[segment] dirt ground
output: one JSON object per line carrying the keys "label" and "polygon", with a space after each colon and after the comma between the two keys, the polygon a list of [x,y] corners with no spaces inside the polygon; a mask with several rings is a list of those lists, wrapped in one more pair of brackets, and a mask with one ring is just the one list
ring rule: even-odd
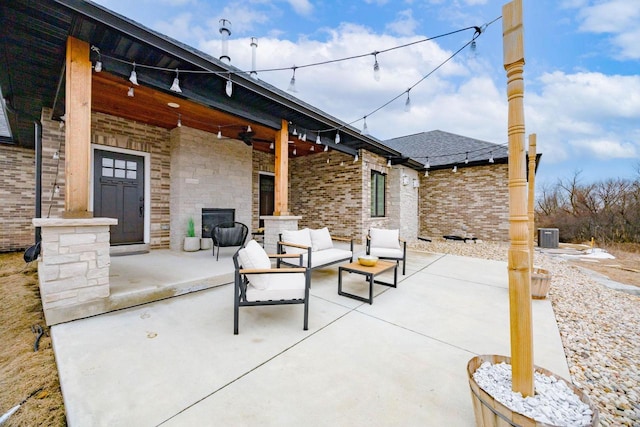
{"label": "dirt ground", "polygon": [[[20,405],[19,409],[2,426],[66,426],[66,420],[52,344],[44,320],[37,281],[37,274],[35,262],[28,265],[24,262],[22,253],[0,254],[0,335],[1,339],[0,352],[0,417],[16,405]],[[39,341],[38,351],[33,351],[37,335],[31,329],[38,331],[38,324],[43,330],[44,334]]]}
{"label": "dirt ground", "polygon": [[[35,425],[58,426],[66,426],[66,420],[53,349],[44,320],[37,281],[36,263],[26,265],[20,253],[0,254],[0,299],[2,306],[0,312],[0,335],[2,342],[0,349],[0,416],[27,399],[3,426],[31,426]],[[626,284],[640,287],[640,244],[610,246],[603,248],[617,258],[586,261],[571,261],[578,265],[601,273],[616,281]],[[31,329],[41,325],[45,333],[40,339],[38,351],[34,351],[36,335]],[[586,250],[589,245],[575,246]]]}
{"label": "dirt ground", "polygon": [[[575,265],[595,271],[606,276],[610,279],[625,284],[640,287],[640,244],[614,244],[601,247],[616,258],[614,259],[585,259],[572,261]],[[587,243],[583,245],[572,245],[577,249],[586,249],[590,247]]]}

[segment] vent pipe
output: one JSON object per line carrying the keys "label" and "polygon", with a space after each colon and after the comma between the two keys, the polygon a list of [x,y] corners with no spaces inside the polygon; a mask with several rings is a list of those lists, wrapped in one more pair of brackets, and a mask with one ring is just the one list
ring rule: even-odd
{"label": "vent pipe", "polygon": [[221,35],[221,56],[218,58],[222,61],[230,65],[230,58],[228,52],[228,40],[231,34],[231,21],[224,19],[219,19],[220,26],[219,31]]}
{"label": "vent pipe", "polygon": [[257,45],[257,40],[256,36],[251,38],[252,58],[252,66],[250,74],[254,79],[257,79],[256,62],[256,54],[258,43]]}

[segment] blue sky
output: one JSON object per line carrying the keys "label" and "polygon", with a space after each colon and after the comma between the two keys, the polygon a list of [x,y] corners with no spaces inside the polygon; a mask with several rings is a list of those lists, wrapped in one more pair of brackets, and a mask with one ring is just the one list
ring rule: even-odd
{"label": "blue sky", "polygon": [[[537,177],[538,185],[551,185],[559,179],[569,179],[578,171],[582,183],[614,178],[640,178],[640,0],[524,0],[525,52],[525,134],[537,133],[538,152],[544,153]],[[205,0],[98,0],[101,5],[216,57],[220,55],[219,19],[226,18],[233,24],[229,50],[232,64],[248,71],[251,67],[250,37],[258,37],[257,69],[288,67],[373,52],[472,26],[481,26],[499,17],[506,1],[484,0],[356,0],[352,1],[276,0],[221,1]],[[408,89],[471,39],[473,30],[377,55],[382,77],[377,82],[373,77],[373,56],[324,66],[296,70],[297,97],[345,121],[360,127],[366,114],[369,132],[382,140],[436,129],[502,144],[507,142],[506,78],[502,63],[502,20],[490,25],[477,40],[475,53],[467,48],[411,90],[411,110],[405,112],[405,95],[374,114],[368,114]],[[257,77],[286,91],[292,71],[262,72]]]}

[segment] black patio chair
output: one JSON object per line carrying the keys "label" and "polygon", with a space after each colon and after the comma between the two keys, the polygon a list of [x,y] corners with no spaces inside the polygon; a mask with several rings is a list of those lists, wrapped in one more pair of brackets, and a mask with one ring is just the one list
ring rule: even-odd
{"label": "black patio chair", "polygon": [[[248,228],[245,224],[238,222],[228,222],[230,223],[217,224],[213,229],[211,234],[213,242],[213,255],[217,255],[215,260],[218,260],[221,247],[226,247],[243,246],[248,235]],[[216,246],[218,249],[218,253],[216,254]]]}

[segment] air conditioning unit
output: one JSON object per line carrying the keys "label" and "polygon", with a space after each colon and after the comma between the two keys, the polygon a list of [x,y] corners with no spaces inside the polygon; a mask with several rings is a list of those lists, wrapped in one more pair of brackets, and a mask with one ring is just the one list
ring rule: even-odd
{"label": "air conditioning unit", "polygon": [[538,228],[538,247],[545,248],[559,248],[559,229],[555,228]]}

